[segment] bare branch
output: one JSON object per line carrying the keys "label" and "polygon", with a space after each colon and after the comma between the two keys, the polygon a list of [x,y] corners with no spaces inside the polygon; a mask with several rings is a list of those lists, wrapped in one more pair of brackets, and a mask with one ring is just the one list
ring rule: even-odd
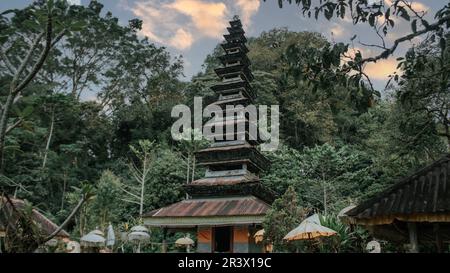
{"label": "bare branch", "polygon": [[88,194],[83,194],[80,200],[76,206],[62,224],[51,234],[42,241],[45,242],[46,242],[50,240],[54,237],[57,236],[58,233],[64,229],[64,228],[75,215],[82,206],[87,199],[88,198]]}
{"label": "bare branch", "polygon": [[8,69],[12,74],[13,75],[15,75],[17,72],[16,68],[13,66],[5,52],[0,48],[0,56]]}
{"label": "bare branch", "polygon": [[51,44],[51,48],[53,48],[64,36],[67,30],[65,29],[64,29],[58,33],[53,40]]}
{"label": "bare branch", "polygon": [[11,187],[18,187],[24,191],[30,194],[32,193],[26,189],[26,187],[21,184],[16,182],[10,178],[4,175],[0,175],[2,181],[5,181],[5,184]]}
{"label": "bare branch", "polygon": [[5,135],[7,135],[9,133],[23,122],[23,119],[21,118],[18,120],[13,124],[7,127],[6,132],[5,130]]}
{"label": "bare branch", "polygon": [[126,199],[120,199],[120,200],[131,203],[140,205],[140,202],[135,201]]}
{"label": "bare branch", "polygon": [[358,43],[364,46],[369,47],[373,47],[385,50],[389,49],[387,48],[383,45],[383,46],[375,44],[369,44],[359,41],[358,42]]}
{"label": "bare branch", "polygon": [[15,90],[16,89],[15,87],[17,82],[18,82],[20,76],[25,69],[32,56],[34,51],[41,41],[44,36],[45,33],[43,32],[41,33],[40,33],[34,42],[31,46],[25,58],[22,62],[17,71],[14,77],[12,83],[12,87],[13,85]]}
{"label": "bare branch", "polygon": [[140,199],[141,198],[137,195],[131,192],[124,189],[125,188],[120,187],[121,190],[130,195],[133,197],[138,198],[136,199]]}
{"label": "bare branch", "polygon": [[363,59],[360,63],[373,62],[377,62],[377,61],[382,59],[386,59],[395,52],[395,51],[400,44],[406,41],[409,41],[416,37],[420,36],[434,30],[438,30],[442,24],[443,24],[450,20],[450,15],[449,15],[439,19],[438,21],[434,23],[429,25],[423,29],[414,33],[409,34],[400,38],[396,39],[392,47],[387,49],[380,54],[376,56]]}
{"label": "bare branch", "polygon": [[38,60],[32,68],[30,72],[21,83],[17,86],[13,92],[16,94],[26,87],[28,83],[32,80],[39,71],[43,65],[47,57],[53,43],[52,41],[53,21],[51,14],[49,14],[48,17],[47,21],[46,38],[46,42],[44,50],[41,53],[38,59]]}

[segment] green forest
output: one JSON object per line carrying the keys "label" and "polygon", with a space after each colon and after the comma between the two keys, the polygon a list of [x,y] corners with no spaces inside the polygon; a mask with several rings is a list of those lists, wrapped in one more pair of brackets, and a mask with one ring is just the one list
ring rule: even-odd
{"label": "green forest", "polygon": [[[194,96],[202,96],[206,104],[214,101],[217,95],[209,88],[219,80],[213,71],[220,65],[217,58],[224,51],[219,45],[204,59],[203,70],[187,81],[183,79],[183,56],[172,56],[166,48],[158,46],[139,34],[143,24],[140,19],[130,20],[126,26],[95,0],[84,6],[69,6],[66,1],[35,1],[25,9],[1,11],[0,23],[0,188],[3,195],[24,200],[59,225],[78,207],[77,211],[64,228],[75,239],[94,229],[106,229],[110,223],[123,232],[137,223],[141,214],[184,199],[183,184],[204,176],[204,169],[195,165],[194,155],[205,143],[173,141],[170,130],[175,119],[171,117],[172,107],[178,104],[193,105]],[[360,203],[392,185],[405,176],[438,159],[450,151],[450,44],[448,31],[450,8],[447,4],[441,12],[441,18],[448,18],[436,26],[431,26],[419,46],[411,48],[398,62],[399,72],[393,75],[385,90],[376,90],[361,69],[362,56],[358,52],[352,62],[340,61],[352,46],[331,41],[319,33],[290,31],[286,28],[276,28],[265,31],[258,37],[248,37],[249,58],[255,79],[251,85],[258,95],[257,104],[280,105],[280,147],[276,152],[264,152],[272,165],[261,177],[262,183],[279,195],[263,225],[276,250],[287,251],[304,246],[287,246],[282,243],[282,237],[312,211],[326,216],[335,215],[343,208]],[[363,251],[369,235],[359,229],[351,231],[331,217],[329,226],[339,230],[339,242],[332,241],[319,251],[330,252]],[[396,13],[413,23],[412,34],[418,32],[417,19],[407,18],[401,10]],[[160,230],[152,230],[152,241],[159,242],[162,235]],[[305,13],[312,13],[309,6],[296,1]],[[146,246],[148,252],[159,251],[159,244]],[[372,25],[369,11],[361,22]],[[324,16],[339,16],[333,9],[330,14],[325,7]],[[169,240],[174,240],[183,234],[172,234]],[[143,203],[138,195],[143,184]]]}

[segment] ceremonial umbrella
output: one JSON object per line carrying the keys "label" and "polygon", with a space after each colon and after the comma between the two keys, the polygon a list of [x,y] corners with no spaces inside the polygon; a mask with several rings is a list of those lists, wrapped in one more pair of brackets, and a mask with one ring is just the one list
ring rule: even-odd
{"label": "ceremonial umbrella", "polygon": [[93,230],[95,231],[92,231],[86,235],[85,235],[80,239],[81,245],[91,247],[95,247],[102,246],[104,245],[106,240],[103,236],[103,232],[102,232],[98,230]]}
{"label": "ceremonial umbrella", "polygon": [[186,237],[180,238],[175,241],[175,245],[178,246],[185,246],[188,253],[190,252],[190,248],[194,243],[194,242],[189,236],[189,234],[187,234]]}
{"label": "ceremonial umbrella", "polygon": [[129,230],[132,231],[137,231],[144,232],[148,232],[148,230],[145,226],[139,225],[133,227]]}
{"label": "ceremonial umbrella", "polygon": [[303,221],[300,225],[288,233],[283,239],[290,241],[297,240],[307,240],[322,237],[332,236],[337,234],[337,232],[329,228],[322,226],[319,219],[318,215],[314,214],[313,216],[309,217]]}
{"label": "ceremonial umbrella", "polygon": [[104,237],[104,233],[100,230],[98,229],[96,229],[94,230],[88,233],[90,233],[94,234]]}
{"label": "ceremonial umbrella", "polygon": [[66,252],[69,253],[80,253],[81,251],[80,244],[78,242],[74,241],[70,241],[67,243]]}
{"label": "ceremonial umbrella", "polygon": [[139,231],[133,231],[128,234],[128,240],[133,242],[140,242],[148,240],[150,237],[150,235],[148,233]]}
{"label": "ceremonial umbrella", "polygon": [[150,236],[148,230],[145,226],[137,225],[139,226],[135,226],[130,229],[131,232],[128,235],[128,240],[132,242],[134,242],[138,244],[137,251],[135,252],[140,253],[140,248],[141,242],[149,240]]}
{"label": "ceremonial umbrella", "polygon": [[256,243],[263,241],[265,231],[263,230],[265,229],[260,229],[262,230],[257,231],[254,236],[255,240],[255,244]]}
{"label": "ceremonial umbrella", "polygon": [[182,237],[184,238],[180,238],[175,241],[175,244],[178,246],[182,246],[193,245],[194,243],[194,242],[191,238],[187,237]]}
{"label": "ceremonial umbrella", "polygon": [[128,240],[131,241],[140,242],[148,240],[150,237],[148,229],[144,226],[140,225],[136,226],[135,226],[130,229],[130,233],[128,235]]}
{"label": "ceremonial umbrella", "polygon": [[381,246],[379,242],[374,240],[368,243],[366,247],[366,251],[368,251],[370,253],[381,253]]}

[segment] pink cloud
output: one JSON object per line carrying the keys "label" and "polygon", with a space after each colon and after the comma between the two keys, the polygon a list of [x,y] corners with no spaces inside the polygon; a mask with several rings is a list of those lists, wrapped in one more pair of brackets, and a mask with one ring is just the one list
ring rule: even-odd
{"label": "pink cloud", "polygon": [[169,44],[175,47],[176,48],[183,50],[191,47],[191,46],[193,42],[193,37],[191,33],[181,28],[177,30],[174,37],[169,40]]}
{"label": "pink cloud", "polygon": [[259,10],[260,4],[260,0],[141,0],[130,7],[124,2],[122,6],[132,11],[134,15],[143,20],[143,25],[141,33],[153,41],[182,50],[188,50],[196,41],[206,38],[220,40],[232,15],[239,14],[243,22],[244,26],[250,25],[252,16]]}
{"label": "pink cloud", "polygon": [[186,16],[190,17],[191,22],[196,32],[202,35],[209,37],[220,37],[226,26],[226,22],[227,8],[224,3],[210,3],[205,1],[199,0],[177,0],[172,3],[168,4],[166,7]]}
{"label": "pink cloud", "polygon": [[241,15],[243,24],[248,27],[251,23],[251,17],[259,10],[260,4],[260,0],[236,0],[236,6]]}

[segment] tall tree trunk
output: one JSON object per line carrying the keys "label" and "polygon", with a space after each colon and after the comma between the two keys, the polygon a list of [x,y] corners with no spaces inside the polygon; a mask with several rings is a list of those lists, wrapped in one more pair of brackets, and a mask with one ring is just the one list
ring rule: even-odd
{"label": "tall tree trunk", "polygon": [[187,167],[186,180],[186,184],[189,184],[189,180],[190,174],[189,176],[190,172],[190,155],[188,155],[187,160]]}
{"label": "tall tree trunk", "polygon": [[145,156],[145,160],[143,163],[143,168],[141,184],[140,199],[140,208],[139,213],[141,221],[142,220],[143,210],[144,199],[145,183],[147,172],[147,163],[148,165],[147,159],[148,161],[147,156]]}
{"label": "tall tree trunk", "polygon": [[[448,151],[450,151],[450,128],[447,124],[443,125],[445,126],[446,137],[447,139]],[[447,123],[446,121],[443,122]]]}
{"label": "tall tree trunk", "polygon": [[[189,177],[190,171],[190,156],[188,153],[187,160],[187,167],[186,180],[186,184],[189,184],[189,179],[190,175]],[[189,199],[189,196],[187,192],[185,198],[188,199]]]}
{"label": "tall tree trunk", "polygon": [[[56,35],[54,39],[52,39],[53,33],[53,25],[52,10],[47,16],[46,29],[39,34],[31,45],[25,57],[19,66],[15,71],[14,76],[11,82],[9,94],[2,110],[0,120],[0,173],[4,173],[4,153],[7,125],[10,108],[14,104],[14,100],[21,91],[27,87],[41,69],[52,47],[64,36],[66,29],[64,29]],[[45,44],[35,63],[31,65],[32,57],[39,46],[43,38],[45,39]],[[30,64],[32,69],[20,80],[23,73]]]}
{"label": "tall tree trunk", "polygon": [[324,212],[325,217],[327,214],[327,195],[325,183],[324,181],[323,186],[323,196]]}
{"label": "tall tree trunk", "polygon": [[49,135],[47,139],[46,147],[44,152],[44,156],[42,166],[42,168],[45,168],[46,163],[51,141],[54,128],[54,118],[55,112],[54,114],[54,109],[52,110],[51,123],[50,128]]}
{"label": "tall tree trunk", "polygon": [[84,235],[83,228],[83,209],[80,213],[79,218],[79,228],[80,238]]}
{"label": "tall tree trunk", "polygon": [[63,189],[61,201],[61,206],[60,210],[62,211],[64,208],[64,204],[65,196],[67,181],[67,172],[65,169],[63,176]]}
{"label": "tall tree trunk", "polygon": [[322,172],[322,176],[323,190],[323,198],[324,212],[325,217],[327,214],[327,192],[326,185],[325,174],[326,173]]}
{"label": "tall tree trunk", "polygon": [[195,178],[195,173],[196,161],[195,156],[193,156],[192,163],[192,177],[191,182],[193,182]]}
{"label": "tall tree trunk", "polygon": [[14,97],[12,93],[10,93],[7,98],[2,110],[0,120],[0,174],[4,174],[4,153],[5,145],[6,133],[8,118],[10,107],[12,106],[14,99]]}

